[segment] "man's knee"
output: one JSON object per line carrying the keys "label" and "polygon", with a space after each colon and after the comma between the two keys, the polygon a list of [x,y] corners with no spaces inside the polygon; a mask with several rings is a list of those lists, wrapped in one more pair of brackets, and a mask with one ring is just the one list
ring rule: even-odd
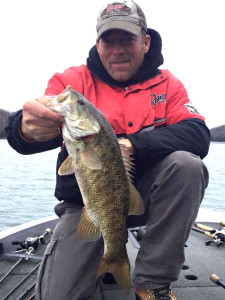
{"label": "man's knee", "polygon": [[195,181],[201,180],[203,179],[205,183],[205,187],[207,186],[208,182],[208,172],[206,167],[202,160],[201,160],[199,156],[196,155],[189,152],[183,151],[176,151],[169,155],[168,158],[170,162],[176,170],[177,175],[183,177],[183,179],[193,179],[190,181],[197,180]]}

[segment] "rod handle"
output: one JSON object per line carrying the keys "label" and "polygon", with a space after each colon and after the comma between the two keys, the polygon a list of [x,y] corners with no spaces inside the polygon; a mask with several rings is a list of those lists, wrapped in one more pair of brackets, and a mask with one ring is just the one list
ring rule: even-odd
{"label": "rod handle", "polygon": [[215,234],[211,234],[210,232],[206,231],[205,230],[204,234],[209,237],[213,239],[215,238]]}
{"label": "rod handle", "polygon": [[210,280],[215,283],[215,284],[224,288],[225,290],[225,283],[223,283],[219,277],[215,274],[211,274],[210,276]]}
{"label": "rod handle", "polygon": [[221,221],[220,224],[221,226],[225,227],[225,221]]}
{"label": "rod handle", "polygon": [[206,231],[211,231],[215,229],[212,228],[199,223],[198,223],[196,224],[195,225],[195,226]]}

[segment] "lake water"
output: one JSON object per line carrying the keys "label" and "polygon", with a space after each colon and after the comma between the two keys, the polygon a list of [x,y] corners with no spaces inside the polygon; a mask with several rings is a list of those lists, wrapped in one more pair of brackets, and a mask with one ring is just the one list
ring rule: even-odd
{"label": "lake water", "polygon": [[[54,197],[55,177],[55,168],[58,149],[38,154],[24,156],[14,151],[8,144],[6,140],[0,140],[0,147],[1,151],[0,162],[0,190],[1,194],[0,205],[0,231],[27,222],[49,216],[54,214],[54,207],[59,201]],[[205,195],[202,205],[203,208],[225,212],[225,143],[211,143],[209,154],[204,160],[209,170],[210,176],[210,182]]]}

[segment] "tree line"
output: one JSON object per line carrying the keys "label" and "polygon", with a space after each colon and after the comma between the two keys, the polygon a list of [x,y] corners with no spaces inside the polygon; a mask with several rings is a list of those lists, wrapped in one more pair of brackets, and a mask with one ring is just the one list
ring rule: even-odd
{"label": "tree line", "polygon": [[221,142],[225,142],[225,125],[222,125],[211,129],[210,131],[211,137],[211,141]]}
{"label": "tree line", "polygon": [[[211,139],[211,141],[221,142],[225,142],[225,125],[221,125],[223,126],[220,126],[210,129]],[[8,118],[10,114],[11,113],[5,110],[1,109],[0,110],[0,139],[5,138],[5,136],[4,127]]]}
{"label": "tree line", "polygon": [[0,110],[0,139],[5,138],[5,136],[4,127],[8,118],[10,114],[11,113],[5,110],[1,109]]}

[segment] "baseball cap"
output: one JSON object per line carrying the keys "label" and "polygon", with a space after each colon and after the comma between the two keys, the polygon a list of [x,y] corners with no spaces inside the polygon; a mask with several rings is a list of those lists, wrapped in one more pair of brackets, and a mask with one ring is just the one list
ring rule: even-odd
{"label": "baseball cap", "polygon": [[96,25],[97,33],[97,40],[106,32],[113,29],[117,29],[126,31],[136,35],[139,35],[143,29],[147,33],[147,28],[146,19],[141,7],[131,0],[124,0],[122,1],[113,1],[104,6],[100,12],[97,21],[97,27]]}

